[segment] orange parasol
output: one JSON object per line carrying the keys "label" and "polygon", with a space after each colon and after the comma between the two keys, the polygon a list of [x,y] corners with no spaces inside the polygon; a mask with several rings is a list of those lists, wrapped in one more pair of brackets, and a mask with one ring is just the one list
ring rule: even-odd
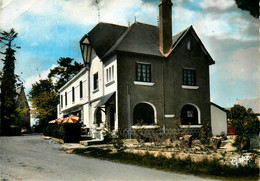
{"label": "orange parasol", "polygon": [[75,115],[71,115],[73,116],[70,116],[64,119],[63,122],[64,123],[74,123],[78,121],[79,119],[79,117]]}

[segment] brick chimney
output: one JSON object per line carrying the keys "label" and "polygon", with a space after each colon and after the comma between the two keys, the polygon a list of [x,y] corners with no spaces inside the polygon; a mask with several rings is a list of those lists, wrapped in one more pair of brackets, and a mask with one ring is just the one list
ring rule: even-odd
{"label": "brick chimney", "polygon": [[171,47],[172,43],[172,4],[171,0],[160,0],[159,5],[159,44],[160,50],[163,54],[167,54],[169,51]]}

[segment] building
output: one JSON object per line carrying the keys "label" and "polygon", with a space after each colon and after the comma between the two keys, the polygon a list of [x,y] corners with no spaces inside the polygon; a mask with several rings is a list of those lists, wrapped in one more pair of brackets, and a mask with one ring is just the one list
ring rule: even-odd
{"label": "building", "polygon": [[30,116],[29,109],[30,111],[29,103],[28,103],[24,89],[24,88],[25,87],[21,86],[16,89],[16,91],[17,95],[15,99],[16,99],[16,104],[17,108],[24,109],[24,108],[28,110],[26,112],[23,116],[24,117],[18,118],[21,120],[18,120],[20,125],[22,129],[22,131],[26,131],[26,132],[30,131]]}
{"label": "building", "polygon": [[211,120],[212,134],[216,136],[217,135],[222,135],[220,134],[225,133],[226,136],[227,134],[227,113],[225,109],[216,104],[211,102]]}
{"label": "building", "polygon": [[180,119],[183,127],[200,128],[202,123],[207,120],[211,121],[210,101],[209,66],[215,63],[214,62],[196,33],[192,26],[172,36],[172,4],[170,0],[161,0],[159,3],[159,28],[155,26],[139,22],[135,22],[129,27],[100,22],[88,34],[84,35],[80,41],[80,45],[85,66],[81,71],[59,90],[60,98],[60,103],[57,108],[58,110],[58,117],[65,117],[72,114],[79,115],[87,128],[98,127],[102,127],[105,122],[113,129],[124,128],[135,128],[137,124],[145,125],[145,128],[153,128],[157,127],[166,128],[173,128],[175,119]]}
{"label": "building", "polygon": [[237,100],[235,101],[235,105],[239,105],[243,106],[247,109],[251,108],[252,110],[258,118],[260,121],[260,97],[256,98],[252,98],[244,99]]}

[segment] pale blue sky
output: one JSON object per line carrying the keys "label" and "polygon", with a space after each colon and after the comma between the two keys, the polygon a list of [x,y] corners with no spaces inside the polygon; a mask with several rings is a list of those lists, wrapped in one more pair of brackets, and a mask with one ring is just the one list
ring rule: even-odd
{"label": "pale blue sky", "polygon": [[[258,36],[259,20],[250,16],[248,12],[238,9],[235,4],[234,0],[172,0],[173,4],[173,35],[191,25],[192,25],[216,63],[210,67],[211,100],[215,103],[223,107],[231,107],[234,103],[236,99],[258,97],[259,85],[259,45]],[[17,51],[16,71],[25,81],[26,93],[30,90],[32,84],[40,78],[45,78],[48,73],[49,69],[55,66],[59,57],[69,57],[74,58],[77,62],[82,62],[79,45],[79,41],[83,35],[89,32],[98,22],[98,15],[96,7],[92,0],[3,0],[0,3],[0,24],[1,30],[9,31],[10,28],[14,27],[19,34],[16,43],[22,48]],[[119,24],[128,26],[128,22],[133,23],[135,16],[138,21],[150,24],[157,25],[158,9],[158,0],[100,0],[100,21]],[[0,65],[2,68],[3,64],[1,61]]]}

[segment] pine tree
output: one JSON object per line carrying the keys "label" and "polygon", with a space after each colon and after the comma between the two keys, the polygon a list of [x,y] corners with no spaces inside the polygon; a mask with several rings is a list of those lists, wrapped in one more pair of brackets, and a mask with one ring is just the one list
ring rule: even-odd
{"label": "pine tree", "polygon": [[13,121],[15,121],[16,117],[16,105],[15,101],[16,93],[16,77],[14,73],[15,67],[15,49],[20,48],[14,44],[13,43],[18,34],[19,33],[16,33],[14,29],[12,29],[8,32],[4,31],[0,33],[1,34],[0,39],[0,43],[3,44],[3,47],[6,47],[5,52],[0,52],[5,56],[2,60],[4,64],[3,71],[2,79],[1,92],[1,123],[2,135],[9,135],[10,133],[10,126]]}

